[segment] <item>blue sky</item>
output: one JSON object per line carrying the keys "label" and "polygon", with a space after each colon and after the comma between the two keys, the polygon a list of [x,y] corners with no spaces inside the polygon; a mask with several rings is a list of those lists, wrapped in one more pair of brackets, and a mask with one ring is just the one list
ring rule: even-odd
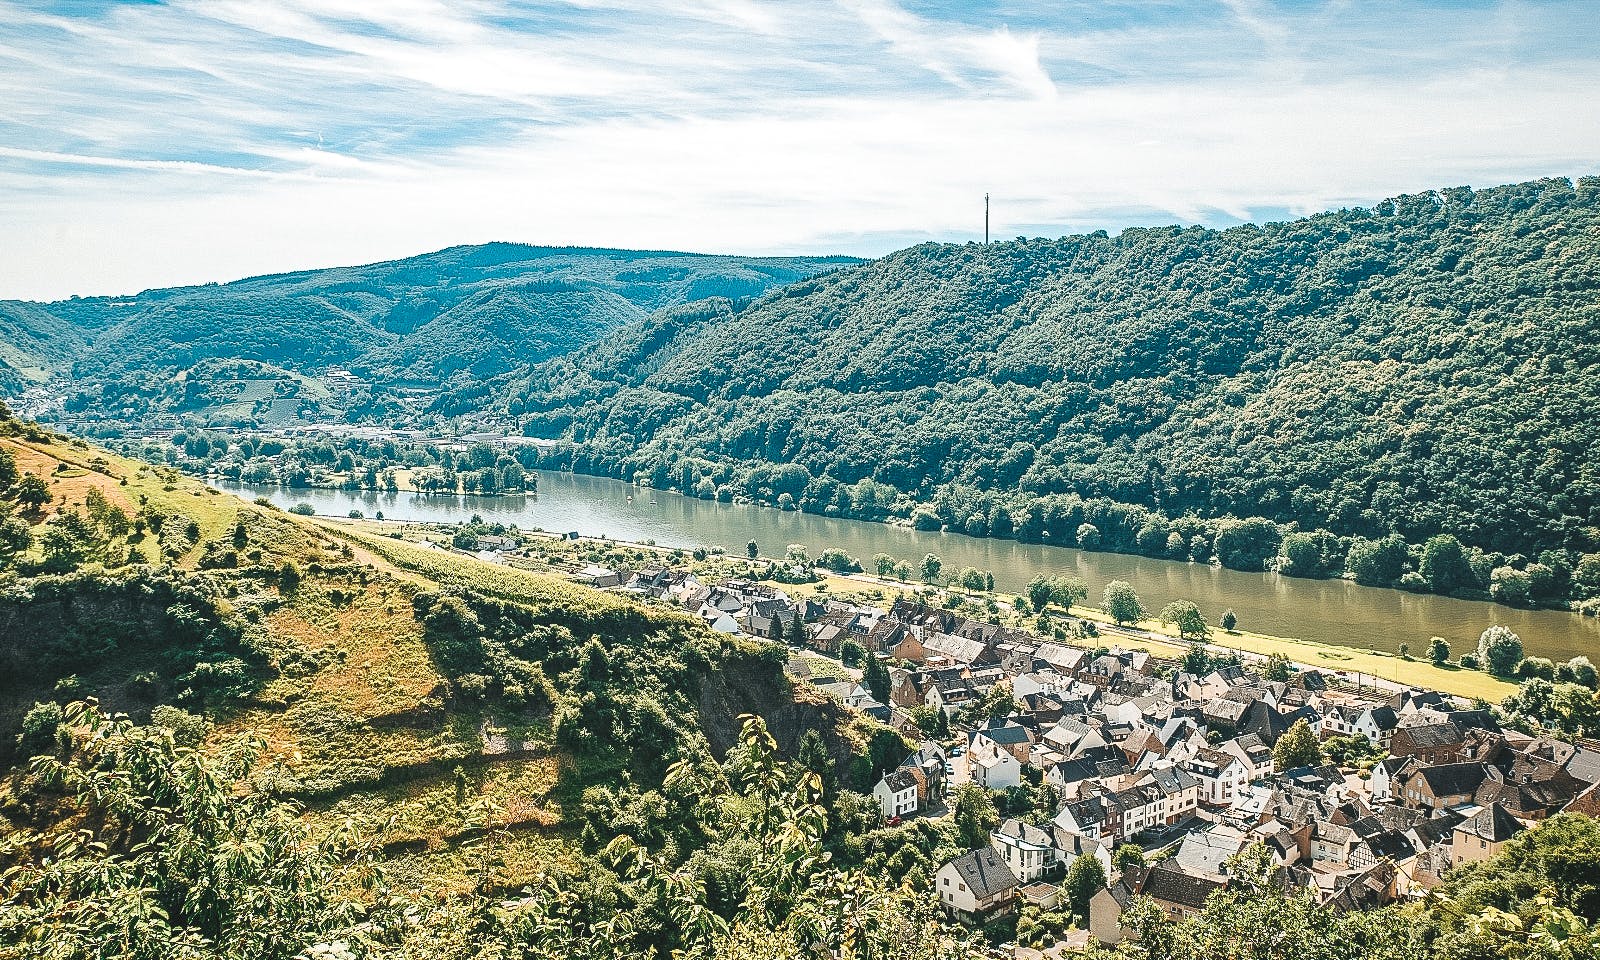
{"label": "blue sky", "polygon": [[0,297],[49,298],[234,278],[276,270],[394,258],[454,244],[495,240],[748,253],[881,253],[927,239],[961,241],[981,236],[982,193],[993,193],[995,236],[1038,236],[1131,225],[1277,219],[1423,189],[1600,172],[1600,52],[1593,3],[1269,0],[946,3],[915,0],[578,0],[519,4],[494,0],[200,0],[163,3],[0,2]]}

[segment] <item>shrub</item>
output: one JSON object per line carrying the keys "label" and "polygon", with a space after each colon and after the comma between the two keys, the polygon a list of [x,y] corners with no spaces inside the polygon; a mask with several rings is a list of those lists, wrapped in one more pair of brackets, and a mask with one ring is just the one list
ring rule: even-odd
{"label": "shrub", "polygon": [[57,736],[63,717],[62,707],[57,702],[36,703],[24,716],[17,742],[19,748],[26,756],[45,752],[55,744]]}

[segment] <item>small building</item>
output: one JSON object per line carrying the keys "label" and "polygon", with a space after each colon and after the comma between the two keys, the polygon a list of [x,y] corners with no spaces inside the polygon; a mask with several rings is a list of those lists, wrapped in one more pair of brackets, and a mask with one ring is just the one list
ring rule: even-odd
{"label": "small building", "polygon": [[1019,883],[993,847],[986,845],[961,855],[940,868],[935,875],[934,882],[941,906],[950,916],[969,924],[981,923],[994,916],[1008,912],[1014,907]]}
{"label": "small building", "polygon": [[873,796],[878,800],[885,819],[901,817],[917,812],[918,806],[918,784],[916,779],[909,771],[902,769],[888,773],[878,781],[873,790]]}
{"label": "small building", "polygon": [[1450,859],[1452,866],[1483,861],[1498,855],[1507,841],[1525,828],[1500,803],[1491,803],[1476,814],[1458,824],[1452,834]]}

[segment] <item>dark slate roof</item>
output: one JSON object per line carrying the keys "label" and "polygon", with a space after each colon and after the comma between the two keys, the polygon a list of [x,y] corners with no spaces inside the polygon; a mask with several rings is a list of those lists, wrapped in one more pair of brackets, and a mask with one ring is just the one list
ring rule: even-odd
{"label": "dark slate roof", "polygon": [[894,792],[901,792],[916,788],[917,782],[909,771],[902,769],[891,772],[884,777],[884,781],[890,790]]}
{"label": "dark slate roof", "polygon": [[1464,742],[1464,731],[1452,721],[1443,722],[1409,726],[1399,728],[1394,735],[1398,741],[1402,739],[1414,749],[1434,749],[1458,745]]}
{"label": "dark slate roof", "polygon": [[1478,837],[1490,842],[1502,842],[1525,829],[1500,803],[1491,803],[1472,817],[1457,825],[1456,830]]}
{"label": "dark slate roof", "polygon": [[998,744],[1010,746],[1029,743],[1030,739],[1027,730],[1019,724],[1002,722],[982,729],[976,732]]}
{"label": "dark slate roof", "polygon": [[1469,763],[1442,764],[1421,768],[1414,774],[1422,777],[1436,797],[1466,794],[1472,794],[1484,780],[1485,770],[1483,763]]}
{"label": "dark slate roof", "polygon": [[1145,875],[1140,893],[1153,899],[1194,909],[1202,908],[1211,893],[1222,888],[1224,884],[1214,880],[1188,874],[1158,864]]}
{"label": "dark slate roof", "polygon": [[1018,885],[1017,879],[992,847],[987,845],[956,858],[950,864],[977,899],[982,900],[1013,889]]}

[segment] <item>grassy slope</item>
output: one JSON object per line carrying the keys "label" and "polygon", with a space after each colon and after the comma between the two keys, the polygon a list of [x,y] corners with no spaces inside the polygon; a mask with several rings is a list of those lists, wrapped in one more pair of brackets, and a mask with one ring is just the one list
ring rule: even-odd
{"label": "grassy slope", "polygon": [[[365,832],[379,832],[392,855],[391,872],[400,881],[439,892],[473,883],[487,864],[480,844],[462,844],[489,825],[512,828],[494,838],[490,882],[511,889],[573,854],[560,783],[574,763],[555,743],[547,720],[532,722],[450,706],[445,677],[434,662],[410,602],[416,591],[458,584],[528,606],[554,618],[575,606],[591,611],[633,607],[628,602],[553,579],[372,537],[351,526],[301,518],[240,501],[173,473],[70,441],[32,442],[0,437],[24,469],[52,477],[53,509],[80,506],[91,485],[133,513],[142,501],[165,514],[182,513],[201,524],[201,542],[176,564],[193,572],[205,541],[228,536],[238,519],[264,554],[254,569],[198,571],[243,607],[264,610],[246,628],[269,653],[273,674],[242,707],[223,712],[213,735],[214,743],[251,730],[269,744],[260,781],[304,800],[308,817],[331,825],[347,820]],[[112,709],[149,710],[120,691],[118,678],[145,665],[141,654],[122,651],[82,673],[84,688]],[[298,589],[282,596],[260,576],[288,559],[305,571]],[[35,699],[51,698],[44,684],[0,712],[14,719]],[[635,609],[649,624],[669,615]],[[0,788],[0,824],[8,817]]]}

